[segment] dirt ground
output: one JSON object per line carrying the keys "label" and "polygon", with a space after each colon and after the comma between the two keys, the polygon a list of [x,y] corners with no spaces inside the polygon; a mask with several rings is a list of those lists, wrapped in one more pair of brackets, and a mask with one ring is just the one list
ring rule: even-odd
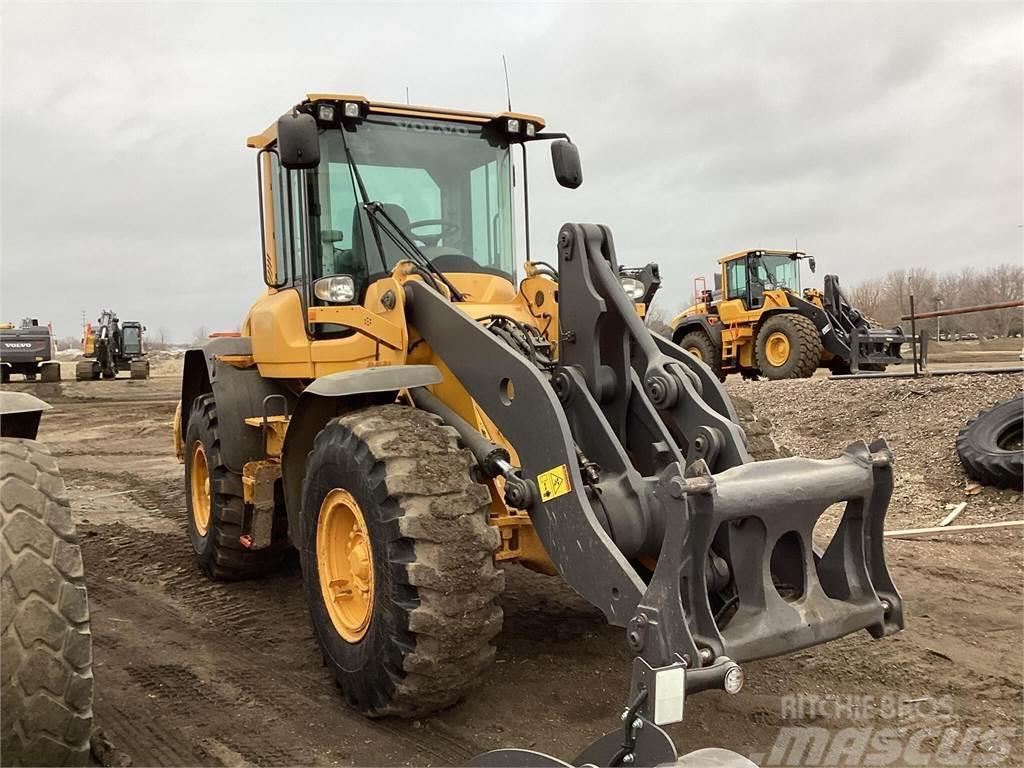
{"label": "dirt ground", "polygon": [[[204,580],[192,563],[184,518],[183,473],[173,454],[170,425],[177,395],[177,378],[168,374],[143,382],[120,380],[30,387],[55,405],[44,417],[41,438],[52,446],[64,472],[82,540],[93,620],[98,729],[137,765],[457,765],[487,749],[502,746],[531,747],[570,759],[598,735],[617,727],[628,681],[630,656],[621,630],[605,626],[601,616],[557,581],[510,566],[497,662],[468,701],[424,721],[367,720],[347,710],[322,665],[311,631],[295,562],[265,581],[219,585]],[[1021,764],[1022,668],[1022,535],[1009,529],[888,543],[888,562],[905,601],[907,629],[877,642],[864,633],[786,657],[745,665],[748,685],[738,697],[710,691],[688,699],[685,725],[670,729],[681,751],[719,744],[748,755],[766,754],[785,725],[818,725],[833,731],[866,724],[861,713],[793,718],[793,697],[867,697],[906,704],[894,716],[878,705],[865,716],[907,735],[922,726],[1012,728],[1008,757],[998,747],[982,744],[996,764]],[[1020,494],[986,489],[969,497],[952,449],[955,432],[970,413],[1021,390],[1022,376],[1008,375],[877,381],[731,382],[728,386],[773,420],[780,442],[807,456],[829,457],[858,437],[886,436],[896,452],[897,485],[887,528],[935,525],[945,514],[945,504],[969,502],[957,523],[1021,519]]]}

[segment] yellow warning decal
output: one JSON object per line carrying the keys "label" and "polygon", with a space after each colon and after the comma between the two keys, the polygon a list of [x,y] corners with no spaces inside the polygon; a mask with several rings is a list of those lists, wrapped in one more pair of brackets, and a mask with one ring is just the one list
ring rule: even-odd
{"label": "yellow warning decal", "polygon": [[537,480],[541,495],[542,501],[546,502],[550,500],[569,493],[571,490],[568,467],[564,464],[559,466],[538,475]]}

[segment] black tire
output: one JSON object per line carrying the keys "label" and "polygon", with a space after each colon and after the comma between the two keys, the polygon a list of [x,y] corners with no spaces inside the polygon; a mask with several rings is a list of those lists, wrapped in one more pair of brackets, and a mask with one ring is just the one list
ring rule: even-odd
{"label": "black tire", "polygon": [[40,367],[41,375],[41,381],[47,383],[61,382],[61,371],[59,363],[54,362],[52,363],[45,363]]}
{"label": "black tire", "polygon": [[681,336],[676,343],[679,347],[693,354],[706,364],[719,379],[724,381],[722,370],[721,350],[704,330],[693,330]]}
{"label": "black tire", "polygon": [[1024,490],[1024,447],[1020,444],[1024,433],[1024,395],[997,404],[990,409],[984,410],[968,421],[956,438],[956,451],[967,474],[980,483],[999,488]]}
{"label": "black tire", "polygon": [[[811,377],[820,364],[823,348],[819,332],[811,320],[801,315],[788,313],[771,316],[762,324],[757,334],[756,353],[758,368],[770,380],[804,378]],[[789,341],[789,354],[785,361],[778,365],[773,364],[769,361],[766,350],[767,339],[775,333],[783,333]]]}
{"label": "black tire", "polygon": [[[493,661],[495,650],[491,642],[501,629],[502,613],[497,600],[504,587],[504,573],[495,568],[493,556],[500,542],[498,531],[487,523],[489,492],[471,478],[472,454],[461,448],[456,435],[431,414],[403,406],[389,405],[368,408],[331,420],[319,434],[307,459],[303,493],[303,571],[313,627],[326,663],[350,705],[366,715],[421,716],[452,705],[480,680]],[[364,516],[370,545],[374,587],[370,619],[364,635],[353,643],[344,639],[331,621],[321,592],[316,543],[322,502],[334,488],[350,492]]]}
{"label": "black tire", "polygon": [[[257,550],[248,549],[240,543],[245,512],[241,475],[231,471],[224,463],[221,454],[216,407],[213,395],[208,393],[197,397],[193,402],[185,433],[185,490],[188,532],[196,563],[204,574],[214,580],[237,580],[261,576],[275,569],[281,562],[284,551],[283,536],[275,529],[275,544],[268,548]],[[197,444],[201,444],[206,459],[209,475],[210,516],[208,526],[205,532],[199,530],[194,511],[194,500],[191,492],[192,456]]]}
{"label": "black tire", "polygon": [[6,365],[2,365],[4,366],[0,366],[0,383],[6,383],[10,381],[10,368]]}
{"label": "black tire", "polygon": [[0,746],[4,765],[86,765],[89,759],[93,696],[92,652],[88,604],[82,559],[63,483],[55,460],[44,446],[32,440],[0,438],[0,622]]}

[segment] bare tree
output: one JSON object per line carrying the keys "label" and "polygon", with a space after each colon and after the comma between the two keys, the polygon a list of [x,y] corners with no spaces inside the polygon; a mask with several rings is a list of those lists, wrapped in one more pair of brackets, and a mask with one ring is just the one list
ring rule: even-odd
{"label": "bare tree", "polygon": [[679,312],[665,307],[659,307],[655,306],[648,314],[646,320],[647,326],[654,332],[669,338],[672,336],[672,332],[671,321]]}
{"label": "bare tree", "polygon": [[[1024,265],[1004,264],[981,270],[967,266],[956,272],[937,273],[926,268],[898,269],[862,282],[848,291],[851,301],[868,315],[884,325],[901,324],[900,316],[909,314],[909,297],[913,292],[916,311],[920,313],[940,308],[953,308],[1024,299]],[[1024,313],[1018,308],[957,316],[944,317],[935,326],[952,335],[974,332],[980,335],[1005,336],[1024,332]]]}

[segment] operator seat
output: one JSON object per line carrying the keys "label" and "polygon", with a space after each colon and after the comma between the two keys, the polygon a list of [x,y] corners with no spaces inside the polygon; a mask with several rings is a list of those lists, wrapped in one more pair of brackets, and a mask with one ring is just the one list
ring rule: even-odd
{"label": "operator seat", "polygon": [[[385,233],[386,225],[381,226],[381,245],[383,249],[383,260],[378,253],[373,233],[373,225],[362,205],[356,205],[353,209],[352,226],[353,240],[351,253],[353,261],[357,264],[365,264],[369,274],[386,274],[397,263],[407,257],[400,247]],[[406,210],[400,205],[393,203],[382,203],[383,210],[395,223],[403,233],[412,238],[410,227],[411,220]]]}

